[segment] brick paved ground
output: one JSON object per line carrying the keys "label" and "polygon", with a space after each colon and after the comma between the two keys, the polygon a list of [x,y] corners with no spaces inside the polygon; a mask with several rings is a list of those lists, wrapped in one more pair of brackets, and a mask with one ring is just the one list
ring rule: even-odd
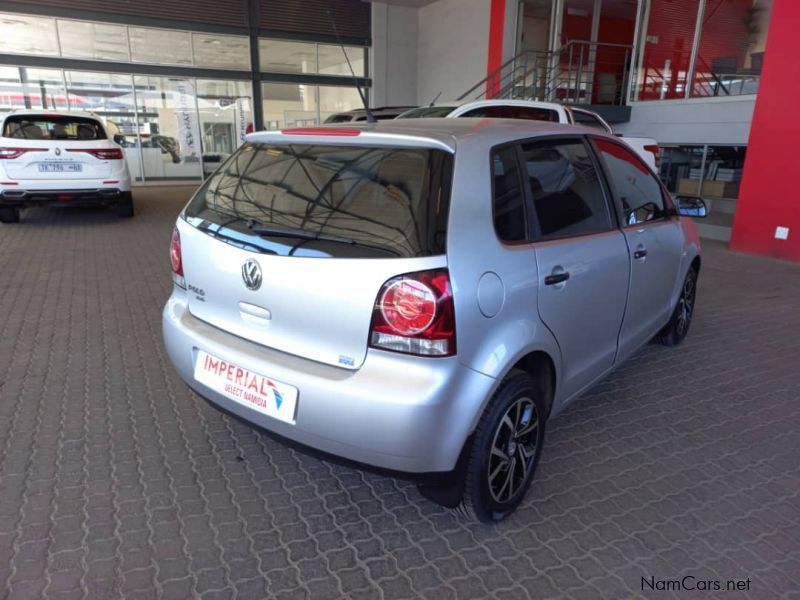
{"label": "brick paved ground", "polygon": [[368,474],[301,455],[221,414],[190,393],[169,366],[161,343],[160,310],[170,290],[167,250],[172,222],[186,195],[183,188],[140,191],[136,218],[129,222],[97,209],[29,211],[20,225],[0,226],[0,588],[9,598],[263,598],[523,598],[527,597],[618,598],[639,594],[642,578],[750,579],[749,598],[800,598],[800,266],[731,254],[722,247],[708,244],[694,329],[680,350],[649,346],[552,424],[537,480],[523,508],[499,526],[465,527],[446,511],[421,498],[412,484]]}

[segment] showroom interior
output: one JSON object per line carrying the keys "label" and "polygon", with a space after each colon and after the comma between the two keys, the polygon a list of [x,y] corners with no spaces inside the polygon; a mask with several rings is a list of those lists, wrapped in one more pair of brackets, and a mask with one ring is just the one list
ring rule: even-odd
{"label": "showroom interior", "polygon": [[[800,596],[800,383],[795,362],[800,350],[800,201],[794,178],[795,99],[800,93],[797,61],[800,2],[793,0],[222,0],[6,0],[0,3],[0,119],[19,111],[86,111],[100,118],[123,154],[133,184],[134,219],[118,219],[103,208],[39,207],[26,209],[22,223],[0,225],[0,592],[2,598],[539,598],[716,597],[724,593],[704,582],[734,585],[727,597],[790,598]],[[490,525],[470,523],[420,494],[413,480],[316,455],[215,409],[183,384],[172,368],[162,337],[162,310],[171,290],[170,234],[187,201],[254,132],[318,128],[331,116],[363,108],[361,93],[371,107],[407,108],[482,100],[534,100],[590,109],[605,118],[617,136],[652,138],[658,145],[657,175],[671,195],[701,197],[709,214],[692,219],[704,246],[694,329],[684,346],[645,346],[548,426],[548,441],[531,492],[512,518]]]}

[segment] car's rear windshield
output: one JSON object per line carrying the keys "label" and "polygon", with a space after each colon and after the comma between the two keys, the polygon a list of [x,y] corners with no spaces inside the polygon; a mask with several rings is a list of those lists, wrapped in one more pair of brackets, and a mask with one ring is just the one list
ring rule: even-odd
{"label": "car's rear windshield", "polygon": [[450,187],[452,176],[452,154],[437,149],[357,146],[313,145],[272,145],[248,143],[234,153],[200,189],[184,211],[184,216],[190,224],[228,243],[275,254],[310,257],[413,257],[443,254],[445,250]]}
{"label": "car's rear windshield", "polygon": [[422,107],[409,110],[401,114],[396,118],[440,118],[445,117],[455,110],[456,107],[452,106],[430,106],[426,107]]}
{"label": "car's rear windshield", "polygon": [[11,115],[6,118],[3,130],[3,137],[17,139],[50,140],[97,140],[106,139],[106,134],[98,121],[93,118],[63,115]]}

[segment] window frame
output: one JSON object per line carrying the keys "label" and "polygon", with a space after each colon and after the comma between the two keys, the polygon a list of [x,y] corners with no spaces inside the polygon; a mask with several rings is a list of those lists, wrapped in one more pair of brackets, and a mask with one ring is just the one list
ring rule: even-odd
{"label": "window frame", "polygon": [[529,182],[525,182],[524,187],[526,195],[526,202],[532,215],[530,219],[533,223],[533,230],[532,243],[577,239],[588,236],[604,234],[619,230],[620,223],[610,190],[607,185],[601,166],[598,161],[592,145],[588,142],[586,134],[573,135],[542,136],[518,141],[518,157],[524,169],[524,154],[522,150],[522,145],[530,143],[579,142],[586,148],[587,153],[598,176],[598,182],[600,186],[604,204],[609,218],[609,228],[602,231],[590,232],[575,234],[546,236],[542,235],[533,200],[533,195]]}
{"label": "window frame", "polygon": [[[661,180],[635,152],[624,144],[611,137],[595,134],[587,134],[587,140],[592,151],[596,156],[596,161],[600,165],[605,184],[609,191],[614,205],[614,211],[617,215],[618,225],[621,230],[646,227],[673,220],[677,213],[669,193]],[[657,183],[664,206],[663,215],[648,221],[632,224],[626,224],[625,211],[619,194],[610,175],[610,169],[601,152],[595,144],[595,140],[602,140],[613,144],[621,148],[647,169],[651,178]]]}
{"label": "window frame", "polygon": [[[491,223],[492,229],[498,242],[505,246],[514,246],[527,245],[531,243],[534,230],[531,199],[528,189],[521,176],[522,169],[521,152],[519,141],[511,141],[492,146],[489,150],[488,158],[491,193],[490,199],[491,205]],[[496,227],[494,159],[496,155],[509,148],[513,150],[514,158],[517,168],[517,175],[522,195],[525,235],[521,240],[506,240],[501,237]]]}
{"label": "window frame", "polygon": [[[613,192],[609,185],[605,172],[594,147],[587,134],[576,134],[553,134],[519,139],[494,145],[489,148],[489,173],[491,190],[492,218],[492,228],[498,241],[505,246],[527,245],[582,238],[593,235],[601,235],[621,230],[623,225]],[[572,142],[577,141],[584,145],[597,174],[604,202],[610,221],[610,228],[604,231],[548,237],[542,236],[533,201],[532,191],[526,179],[520,176],[524,199],[523,204],[525,215],[526,239],[517,241],[506,241],[499,236],[495,227],[495,206],[494,202],[495,192],[493,169],[493,156],[503,148],[514,146],[519,175],[526,169],[522,150],[522,146],[527,143],[551,143],[561,141]]]}

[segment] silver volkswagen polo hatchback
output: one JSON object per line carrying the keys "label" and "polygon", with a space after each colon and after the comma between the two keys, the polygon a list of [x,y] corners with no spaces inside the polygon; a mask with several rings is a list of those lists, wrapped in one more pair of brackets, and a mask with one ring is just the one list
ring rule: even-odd
{"label": "silver volkswagen polo hatchback", "polygon": [[484,119],[411,119],[359,126],[335,126],[256,133],[201,186],[179,217],[170,242],[174,289],[163,311],[164,341],[172,362],[189,387],[219,408],[303,446],[371,466],[414,475],[424,495],[482,521],[501,520],[519,506],[533,478],[542,449],[546,422],[653,337],[669,346],[682,342],[692,320],[701,249],[693,223],[678,213],[701,215],[706,209],[699,198],[674,202],[653,172],[623,142],[597,131],[558,124]]}

